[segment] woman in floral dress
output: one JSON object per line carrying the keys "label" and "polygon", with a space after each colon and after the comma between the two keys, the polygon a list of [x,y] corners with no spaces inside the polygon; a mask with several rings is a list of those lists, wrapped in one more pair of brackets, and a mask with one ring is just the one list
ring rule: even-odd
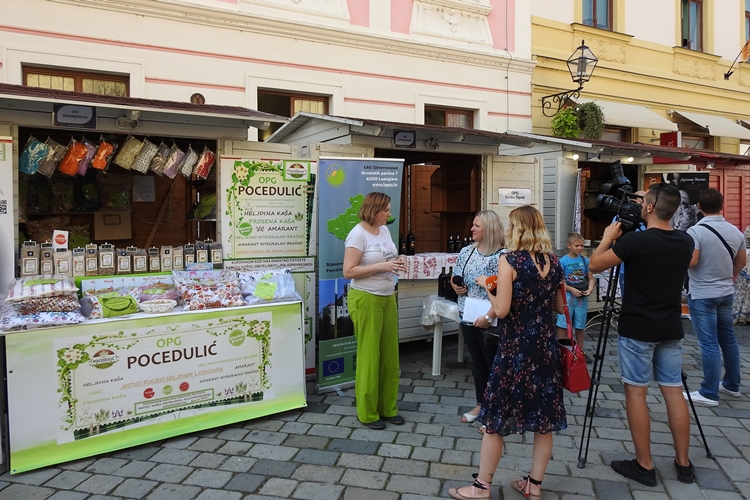
{"label": "woman in floral dress", "polygon": [[[492,478],[502,455],[504,436],[531,431],[535,433],[530,474],[524,478],[511,481],[511,486],[528,498],[541,499],[540,487],[552,452],[553,432],[566,429],[567,425],[555,327],[555,312],[563,313],[560,286],[564,276],[558,260],[551,252],[552,244],[541,214],[529,204],[514,210],[510,213],[507,243],[508,253],[500,257],[499,264],[496,296],[489,295],[495,313],[499,318],[508,317],[491,373],[478,420],[486,426],[481,447],[479,472],[473,485],[449,490],[450,496],[459,500],[481,498],[489,498]],[[476,283],[488,287],[486,276],[479,276]]]}
{"label": "woman in floral dress", "polygon": [[[737,277],[735,283],[735,289],[733,307],[733,319],[735,324],[740,323],[744,324],[750,322],[750,258],[748,262]],[[744,233],[746,246],[750,250],[750,226],[748,226]]]}

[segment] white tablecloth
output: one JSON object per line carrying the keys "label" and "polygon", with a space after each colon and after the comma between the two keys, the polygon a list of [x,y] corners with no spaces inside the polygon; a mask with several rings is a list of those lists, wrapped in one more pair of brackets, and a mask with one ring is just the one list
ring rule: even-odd
{"label": "white tablecloth", "polygon": [[436,295],[431,295],[424,298],[423,303],[423,313],[421,319],[421,325],[426,326],[430,326],[434,325],[438,322],[442,322],[442,318],[446,318],[458,322],[460,318],[458,307],[456,303],[445,299]]}

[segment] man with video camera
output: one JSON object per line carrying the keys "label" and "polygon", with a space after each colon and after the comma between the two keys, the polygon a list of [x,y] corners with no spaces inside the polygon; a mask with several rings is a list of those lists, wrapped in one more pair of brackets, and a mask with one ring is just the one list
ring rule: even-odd
{"label": "man with video camera", "polygon": [[606,228],[601,242],[591,257],[590,268],[594,274],[626,262],[625,276],[629,291],[624,295],[619,321],[618,351],[621,376],[625,390],[627,416],[636,455],[634,460],[612,461],[611,466],[619,474],[648,486],[655,486],[657,481],[650,449],[650,420],[646,397],[653,372],[665,401],[675,449],[675,466],[679,481],[692,484],[694,478],[693,467],[688,458],[690,435],[690,420],[687,404],[682,394],[682,351],[681,290],[694,248],[692,239],[687,233],[674,230],[670,225],[670,220],[680,204],[680,192],[673,185],[661,183],[649,186],[641,208],[641,216],[648,229],[623,235],[620,222],[615,222]]}

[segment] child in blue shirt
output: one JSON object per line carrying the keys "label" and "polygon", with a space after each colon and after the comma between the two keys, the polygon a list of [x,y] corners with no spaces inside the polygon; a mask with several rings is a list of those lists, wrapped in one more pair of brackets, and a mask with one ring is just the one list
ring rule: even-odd
{"label": "child in blue shirt", "polygon": [[[584,331],[587,319],[588,307],[588,297],[594,289],[595,283],[593,275],[589,270],[589,262],[587,258],[581,255],[584,248],[584,238],[578,233],[568,233],[567,242],[568,253],[559,260],[565,275],[565,281],[566,295],[573,327],[575,331],[576,341],[583,351],[584,339]],[[567,322],[564,314],[559,314],[557,319],[558,335],[559,340],[567,338]]]}

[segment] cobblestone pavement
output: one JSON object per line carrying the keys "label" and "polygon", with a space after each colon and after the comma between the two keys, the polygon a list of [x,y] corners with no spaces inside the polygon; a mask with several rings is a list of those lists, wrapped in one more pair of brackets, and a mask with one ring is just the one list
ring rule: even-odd
{"label": "cobblestone pavement", "polygon": [[[188,435],[26,473],[0,476],[0,500],[94,500],[117,499],[177,500],[303,499],[340,500],[421,500],[447,497],[448,487],[467,484],[478,465],[481,436],[474,426],[459,423],[459,416],[474,405],[470,366],[456,363],[456,341],[446,338],[441,376],[431,376],[431,344],[420,341],[401,345],[401,388],[399,408],[408,423],[399,427],[388,424],[385,431],[370,430],[356,420],[352,389],[339,394],[316,395],[308,385],[308,408]],[[715,460],[707,459],[696,425],[692,425],[691,458],[696,468],[696,483],[688,485],[678,482],[672,465],[673,453],[664,405],[655,385],[649,392],[652,421],[652,451],[660,482],[652,489],[618,476],[608,467],[611,459],[630,458],[634,452],[625,418],[623,387],[618,379],[613,334],[608,342],[586,468],[578,469],[579,439],[588,394],[566,395],[569,429],[556,435],[553,457],[544,480],[544,499],[715,499],[730,500],[750,497],[750,397],[723,399],[717,408],[696,408]],[[493,499],[523,499],[508,486],[508,480],[530,470],[531,436],[509,436],[491,493]],[[684,366],[691,389],[696,390],[701,379],[700,356],[695,339],[689,326],[685,344]],[[750,326],[738,327],[745,379],[750,381]],[[590,333],[587,347],[593,351],[599,331]]]}

